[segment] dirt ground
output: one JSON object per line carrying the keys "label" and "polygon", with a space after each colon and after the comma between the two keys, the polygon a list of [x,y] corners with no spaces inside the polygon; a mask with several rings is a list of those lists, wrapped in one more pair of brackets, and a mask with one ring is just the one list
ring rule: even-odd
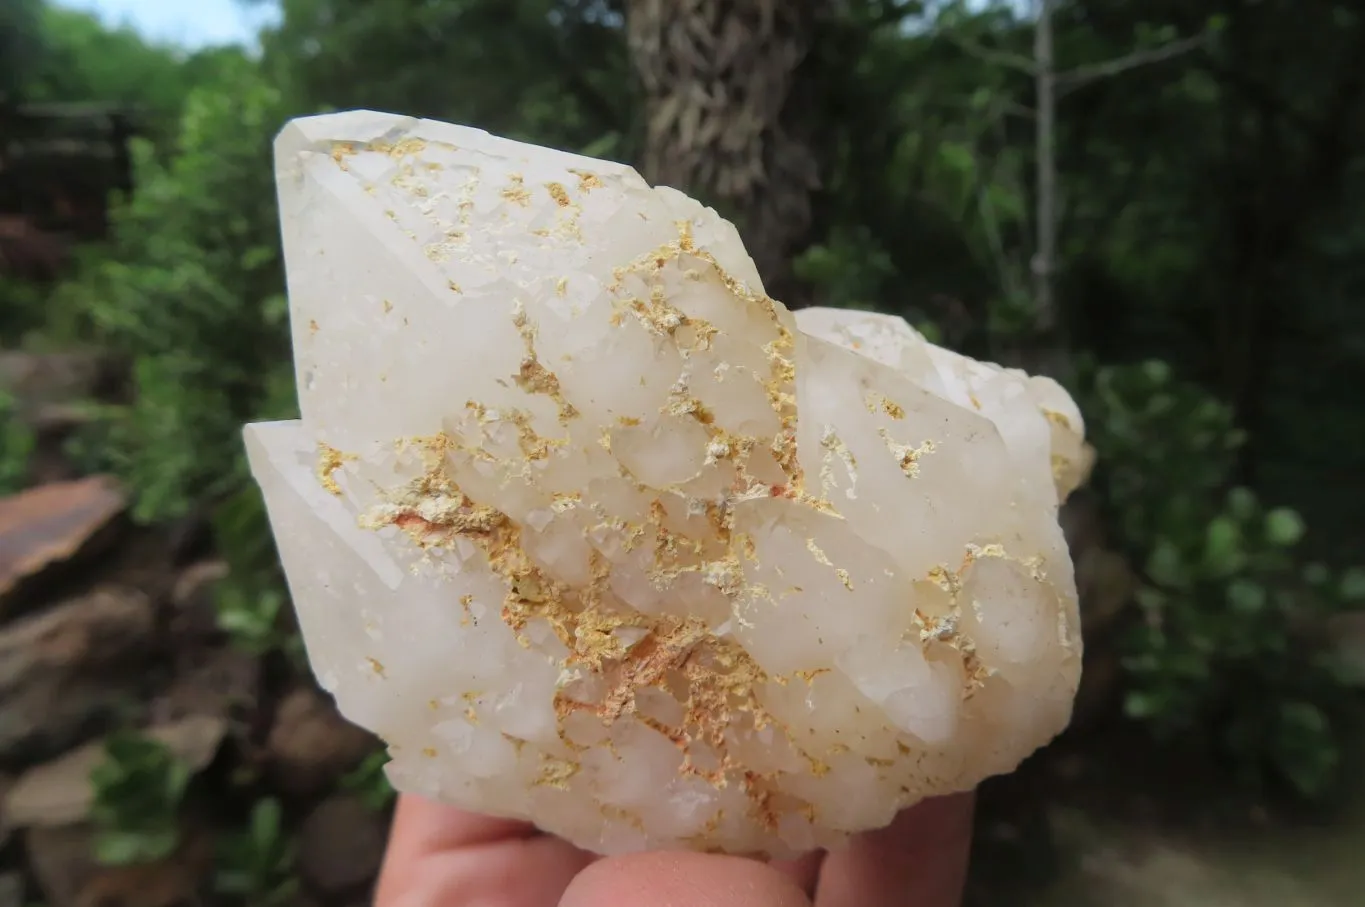
{"label": "dirt ground", "polygon": [[1064,740],[1009,778],[995,779],[982,788],[969,907],[1317,907],[1359,907],[1365,903],[1365,771],[1365,736],[1358,732],[1344,753],[1345,781],[1330,801],[1313,808],[1292,807],[1272,793],[1254,799],[1234,786],[1216,763],[1189,753],[1156,753],[1120,732],[1101,733],[1083,740]]}

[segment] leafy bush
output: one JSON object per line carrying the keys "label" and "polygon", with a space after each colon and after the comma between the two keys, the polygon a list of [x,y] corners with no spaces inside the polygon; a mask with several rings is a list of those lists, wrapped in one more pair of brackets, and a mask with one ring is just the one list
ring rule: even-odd
{"label": "leafy bush", "polygon": [[93,339],[133,362],[134,403],[106,423],[104,443],[109,466],[124,477],[136,495],[135,516],[148,521],[185,514],[196,501],[224,499],[242,487],[246,477],[240,442],[241,423],[264,414],[288,414],[292,403],[278,391],[289,371],[289,350],[272,181],[271,138],[285,117],[282,97],[245,58],[236,66],[224,64],[218,80],[190,93],[181,118],[175,153],[163,162],[146,142],[134,145],[137,194],[116,209],[110,244],[78,277],[55,293],[57,310],[82,312]]}
{"label": "leafy bush", "polygon": [[1164,737],[1207,729],[1236,760],[1245,777],[1256,780],[1266,768],[1284,777],[1304,795],[1322,794],[1335,775],[1339,757],[1335,711],[1342,700],[1343,682],[1313,636],[1331,613],[1348,607],[1359,595],[1357,574],[1335,576],[1322,564],[1305,564],[1300,544],[1307,530],[1298,514],[1287,508],[1266,509],[1247,488],[1226,489],[1241,440],[1229,409],[1196,387],[1177,380],[1164,362],[1100,369],[1093,374],[1088,408],[1091,434],[1101,457],[1096,479],[1116,526],[1146,578],[1138,597],[1143,619],[1128,641],[1125,664],[1131,681],[1125,710]]}
{"label": "leafy bush", "polygon": [[229,581],[218,586],[224,625],[238,643],[258,653],[279,648],[298,655],[278,626],[285,599],[264,510],[248,472],[241,437],[242,424],[255,419],[291,417],[296,409],[273,184],[272,137],[286,118],[285,100],[252,60],[227,56],[216,62],[216,78],[188,94],[172,154],[143,142],[134,147],[137,193],[116,209],[108,245],[87,252],[79,275],[56,292],[50,309],[64,320],[63,332],[83,335],[132,363],[133,402],[109,411],[76,445],[85,469],[115,471],[134,494],[134,517],[148,523],[209,508],[220,550],[232,569]]}
{"label": "leafy bush", "polygon": [[296,856],[296,846],[283,827],[282,809],[278,799],[266,798],[255,803],[247,826],[225,840],[221,850],[215,878],[215,888],[219,894],[256,907],[273,907],[297,902],[299,883],[293,873]]}
{"label": "leafy bush", "polygon": [[173,853],[179,844],[179,810],[191,778],[190,768],[162,743],[133,732],[120,732],[111,736],[105,743],[106,759],[92,770],[90,779],[94,794],[92,820],[96,830],[95,855],[100,862],[109,865],[124,865],[159,860]]}
{"label": "leafy bush", "polygon": [[879,309],[873,301],[882,297],[884,284],[894,273],[894,265],[889,255],[878,245],[865,227],[858,227],[835,230],[826,243],[814,245],[797,258],[793,264],[796,275],[817,289],[821,296],[821,305],[868,310]]}

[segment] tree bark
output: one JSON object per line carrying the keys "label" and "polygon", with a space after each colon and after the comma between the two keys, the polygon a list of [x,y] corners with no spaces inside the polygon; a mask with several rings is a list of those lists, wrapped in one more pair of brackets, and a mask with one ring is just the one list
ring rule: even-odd
{"label": "tree bark", "polygon": [[792,305],[801,305],[801,289],[792,272],[792,259],[808,245],[813,224],[812,197],[820,183],[811,106],[802,102],[802,69],[813,46],[821,18],[831,8],[827,0],[630,0],[627,6],[627,32],[632,61],[643,86],[647,119],[642,173],[651,183],[671,186],[693,194],[736,222],[770,294]]}
{"label": "tree bark", "polygon": [[1031,267],[1033,276],[1035,341],[1045,351],[1058,344],[1054,278],[1056,269],[1057,214],[1056,113],[1056,78],[1052,20],[1052,0],[1036,0],[1036,18],[1034,44],[1034,56],[1036,95],[1036,245]]}

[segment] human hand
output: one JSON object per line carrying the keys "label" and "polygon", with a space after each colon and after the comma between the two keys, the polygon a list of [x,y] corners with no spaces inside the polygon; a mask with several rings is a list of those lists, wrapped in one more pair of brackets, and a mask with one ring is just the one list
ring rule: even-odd
{"label": "human hand", "polygon": [[656,852],[606,858],[587,853],[522,823],[476,815],[406,795],[400,798],[375,899],[375,907],[812,907],[952,907],[960,904],[966,872],[972,820],[973,796],[966,794],[926,801],[904,812],[887,828],[856,836],[846,848],[829,854],[815,853],[794,861],[766,863],[744,858],[681,852]]}

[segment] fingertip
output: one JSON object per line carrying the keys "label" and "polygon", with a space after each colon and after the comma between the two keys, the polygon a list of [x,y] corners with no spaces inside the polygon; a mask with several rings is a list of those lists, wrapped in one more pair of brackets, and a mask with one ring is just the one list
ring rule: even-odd
{"label": "fingertip", "polygon": [[378,891],[374,900],[375,907],[454,907],[458,905],[504,905],[508,907],[548,907],[557,901],[572,880],[593,858],[558,839],[543,836],[534,838],[511,839],[495,843],[430,855],[413,865],[404,877],[390,877],[390,884]]}
{"label": "fingertip", "polygon": [[[480,815],[405,794],[399,798],[373,902],[386,907],[414,904],[465,903],[449,894],[458,887],[478,889],[510,883],[519,888],[539,884],[545,893],[523,903],[550,904],[589,857],[559,840],[541,835],[528,823]],[[530,855],[536,855],[537,864],[554,857],[548,872],[523,876]],[[439,899],[432,891],[446,892]]]}
{"label": "fingertip", "polygon": [[792,877],[765,864],[744,858],[680,852],[657,852],[603,859],[589,866],[574,879],[559,902],[560,907],[746,907],[811,907],[811,903]]}
{"label": "fingertip", "polygon": [[816,898],[823,907],[882,907],[886,905],[913,904],[917,907],[956,907],[961,903],[967,872],[973,822],[974,794],[970,792],[926,800],[903,812],[888,827],[856,836],[846,847],[828,855],[822,868]]}
{"label": "fingertip", "polygon": [[810,851],[801,857],[793,859],[769,861],[768,865],[791,878],[809,898],[814,896],[825,854],[824,850]]}
{"label": "fingertip", "polygon": [[473,813],[412,795],[400,795],[393,822],[393,836],[400,839],[401,844],[423,852],[436,852],[484,844],[502,840],[531,837],[538,833],[532,824],[527,822]]}

